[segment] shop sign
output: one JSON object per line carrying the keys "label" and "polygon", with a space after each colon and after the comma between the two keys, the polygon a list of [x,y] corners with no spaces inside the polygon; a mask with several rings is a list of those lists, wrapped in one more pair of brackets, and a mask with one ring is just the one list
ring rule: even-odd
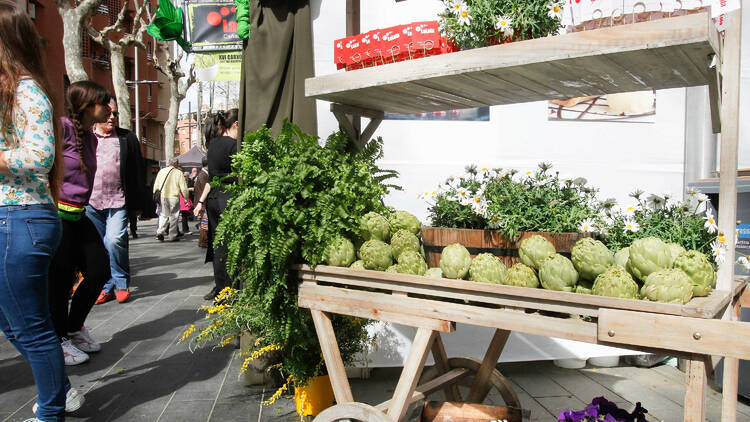
{"label": "shop sign", "polygon": [[236,9],[233,2],[211,2],[205,3],[187,2],[185,7],[187,11],[187,29],[193,52],[225,51],[242,50],[242,41],[237,33]]}

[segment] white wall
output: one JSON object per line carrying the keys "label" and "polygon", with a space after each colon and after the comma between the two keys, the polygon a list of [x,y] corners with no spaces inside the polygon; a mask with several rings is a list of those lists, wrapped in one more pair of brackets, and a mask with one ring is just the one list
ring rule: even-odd
{"label": "white wall", "polygon": [[[601,189],[601,198],[614,197],[628,202],[628,194],[637,188],[656,193],[668,192],[679,197],[683,190],[685,89],[657,91],[656,123],[583,123],[547,121],[547,102],[540,102],[492,107],[490,122],[384,121],[375,134],[385,140],[385,155],[381,166],[401,171],[400,183],[405,190],[389,195],[388,204],[399,209],[406,209],[426,221],[427,205],[417,197],[418,193],[432,188],[452,174],[461,173],[466,164],[474,163],[482,167],[530,169],[542,161],[551,162],[562,175],[577,177],[582,176]],[[333,60],[333,40],[345,36],[345,2],[313,0],[315,68],[316,76],[337,72]],[[436,19],[443,3],[436,0],[414,0],[403,2],[364,0],[362,4],[361,31],[365,31],[415,21]],[[329,102],[318,101],[319,136],[325,137],[337,128],[337,123],[329,110]]]}

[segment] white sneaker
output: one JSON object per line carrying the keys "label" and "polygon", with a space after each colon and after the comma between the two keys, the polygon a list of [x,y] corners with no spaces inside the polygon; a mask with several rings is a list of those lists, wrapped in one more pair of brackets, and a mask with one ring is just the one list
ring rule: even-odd
{"label": "white sneaker", "polygon": [[[66,394],[66,398],[65,411],[69,413],[77,410],[81,408],[85,401],[85,396],[74,388],[70,388]],[[35,415],[39,405],[35,403],[31,409]],[[35,421],[38,419],[34,418],[35,419],[28,419],[31,421]]]}
{"label": "white sneaker", "polygon": [[68,333],[68,337],[72,344],[78,349],[83,352],[89,353],[98,352],[101,350],[101,345],[93,340],[85,326],[83,326],[79,332]]}
{"label": "white sneaker", "polygon": [[64,338],[61,344],[64,355],[65,365],[70,366],[77,365],[85,362],[89,360],[89,356],[84,352],[80,350],[73,345],[70,340]]}

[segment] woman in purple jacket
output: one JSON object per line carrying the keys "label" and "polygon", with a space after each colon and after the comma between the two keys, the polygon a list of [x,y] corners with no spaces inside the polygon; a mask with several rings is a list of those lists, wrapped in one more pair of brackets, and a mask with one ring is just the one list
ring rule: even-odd
{"label": "woman in purple jacket", "polygon": [[[94,123],[103,123],[108,119],[110,96],[103,86],[90,81],[72,83],[67,92],[68,116],[61,118],[63,137],[63,157],[64,163],[63,182],[59,190],[57,203],[58,213],[62,220],[62,240],[52,261],[49,279],[49,302],[54,328],[61,341],[66,365],[76,365],[89,360],[88,352],[100,351],[100,345],[93,341],[83,324],[105,282],[110,278],[109,259],[101,237],[92,222],[86,217],[84,208],[91,195],[96,167],[97,138],[91,130]],[[68,310],[68,299],[78,271],[83,275],[83,280],[73,294]]]}

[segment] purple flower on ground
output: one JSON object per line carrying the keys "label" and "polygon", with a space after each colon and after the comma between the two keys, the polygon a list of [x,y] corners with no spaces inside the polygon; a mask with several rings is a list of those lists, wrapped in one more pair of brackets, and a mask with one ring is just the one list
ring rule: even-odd
{"label": "purple flower on ground", "polygon": [[614,403],[602,397],[597,397],[592,400],[591,404],[587,405],[584,410],[574,411],[570,409],[565,409],[558,414],[558,422],[593,422],[597,421],[612,422],[647,422],[645,417],[647,410],[638,402],[633,412],[630,413],[620,408]]}

